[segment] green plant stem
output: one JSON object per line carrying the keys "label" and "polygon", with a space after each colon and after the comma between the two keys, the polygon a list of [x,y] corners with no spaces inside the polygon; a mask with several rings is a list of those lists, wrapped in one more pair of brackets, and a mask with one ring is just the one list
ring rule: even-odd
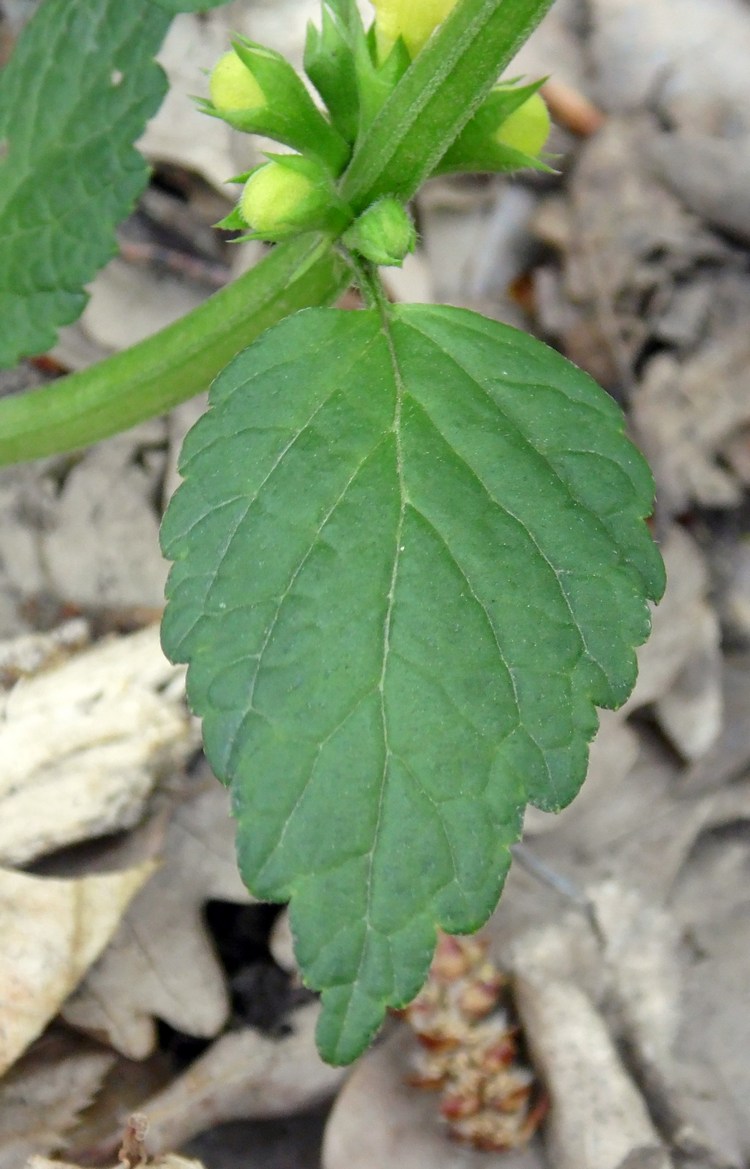
{"label": "green plant stem", "polygon": [[332,302],[349,281],[345,266],[333,252],[329,238],[307,236],[277,247],[252,269],[183,318],[133,347],[83,371],[68,376],[50,386],[0,399],[0,466],[80,448],[162,413],[207,388],[218,372],[260,333],[300,308]]}
{"label": "green plant stem", "polygon": [[393,194],[409,199],[434,169],[519,48],[551,6],[554,0],[461,0],[409,68],[360,142],[342,182],[341,195],[358,211],[383,194]]}

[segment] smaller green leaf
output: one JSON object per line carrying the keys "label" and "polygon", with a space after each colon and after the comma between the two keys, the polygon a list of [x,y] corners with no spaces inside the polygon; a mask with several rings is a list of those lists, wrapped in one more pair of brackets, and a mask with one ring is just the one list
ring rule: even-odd
{"label": "smaller green leaf", "polygon": [[427,973],[438,925],[453,933],[476,930],[497,902],[527,801],[552,811],[571,801],[586,773],[588,744],[597,727],[596,707],[621,705],[636,679],[635,648],[650,630],[646,599],[662,593],[663,565],[642,518],[650,511],[653,486],[646,464],[624,435],[622,413],[592,380],[538,341],[503,325],[458,309],[400,305],[384,320],[376,311],[309,310],[280,324],[234,361],[212,387],[209,412],[188,435],[180,463],[185,480],[168,508],[161,539],[172,566],[162,642],[172,660],[187,661],[189,702],[203,718],[206,752],[218,777],[231,785],[241,868],[249,887],[264,900],[290,900],[296,949],[306,983],[323,991],[318,1041],[326,1059],[347,1063],[359,1054],[380,1024],[387,1006],[402,1006],[417,992]]}
{"label": "smaller green leaf", "polygon": [[169,16],[148,0],[46,0],[25,30],[8,66],[0,73],[0,135],[7,147],[0,169],[0,365],[13,365],[20,356],[44,350],[54,343],[57,328],[77,318],[86,303],[85,285],[116,251],[115,227],[127,214],[147,182],[148,168],[133,144],[162,100],[167,81],[154,59],[169,24]]}

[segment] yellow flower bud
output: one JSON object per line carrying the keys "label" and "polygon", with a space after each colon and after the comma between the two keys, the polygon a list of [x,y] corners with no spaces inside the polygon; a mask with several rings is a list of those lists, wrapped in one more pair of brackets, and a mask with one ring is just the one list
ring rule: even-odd
{"label": "yellow flower bud", "polygon": [[223,112],[237,110],[255,109],[267,105],[263,91],[253,75],[244,63],[234,51],[230,51],[221,57],[211,74],[209,85],[211,100],[217,111]]}
{"label": "yellow flower bud", "polygon": [[530,156],[536,158],[546,143],[551,129],[550,114],[544,101],[539,93],[534,93],[520,106],[503,121],[495,133],[495,140],[501,145],[506,146]]}
{"label": "yellow flower bud", "polygon": [[295,230],[306,224],[311,208],[317,209],[319,201],[316,185],[307,175],[290,169],[278,162],[269,162],[254,172],[245,185],[239,205],[243,217],[253,230],[262,235]]}
{"label": "yellow flower bud", "polygon": [[437,26],[443,22],[455,6],[457,0],[372,0],[376,13],[375,25],[378,54],[380,61],[384,61],[398,38],[402,37],[412,58],[418,54]]}

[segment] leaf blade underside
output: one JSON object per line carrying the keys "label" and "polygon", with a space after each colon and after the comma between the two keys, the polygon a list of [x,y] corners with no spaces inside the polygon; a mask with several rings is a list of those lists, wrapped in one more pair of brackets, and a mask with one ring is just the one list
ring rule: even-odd
{"label": "leaf blade underside", "polygon": [[307,310],[281,324],[232,363],[211,390],[211,408],[185,441],[182,466],[185,479],[165,518],[162,545],[173,566],[162,638],[170,658],[189,662],[188,697],[203,721],[207,753],[218,776],[232,786],[241,870],[253,893],[268,900],[291,900],[297,954],[306,982],[324,992],[319,1042],[326,1059],[346,1063],[359,1054],[379,1025],[387,1005],[403,1005],[420,989],[433,951],[436,925],[457,933],[479,928],[496,904],[527,802],[554,809],[568,803],[582,782],[598,706],[622,703],[635,680],[634,648],[649,632],[646,598],[662,591],[662,564],[642,519],[651,508],[652,482],[644,462],[622,433],[622,414],[588,377],[534,339],[463,310],[404,305],[393,310],[387,328],[374,311]]}

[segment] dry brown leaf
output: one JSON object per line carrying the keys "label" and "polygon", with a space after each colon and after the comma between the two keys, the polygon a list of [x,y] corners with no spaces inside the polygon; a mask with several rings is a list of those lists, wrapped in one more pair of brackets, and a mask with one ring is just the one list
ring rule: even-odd
{"label": "dry brown leaf", "polygon": [[440,1120],[436,1094],[407,1084],[412,1069],[410,1061],[416,1045],[414,1037],[403,1025],[360,1060],[337,1098],[326,1128],[323,1151],[323,1169],[371,1169],[395,1165],[402,1169],[543,1169],[544,1161],[537,1141],[526,1149],[503,1153],[480,1152],[448,1139],[446,1128]]}
{"label": "dry brown leaf", "polygon": [[148,863],[121,873],[70,880],[47,879],[0,869],[0,1040],[0,1075],[7,1070],[50,1021],[110,940],[126,907],[154,870],[153,863]]}
{"label": "dry brown leaf", "polygon": [[[611,119],[600,132],[584,144],[570,178],[564,223],[553,220],[555,234],[563,247],[565,263],[562,314],[570,321],[563,331],[566,351],[607,385],[630,386],[635,379],[640,357],[652,336],[662,343],[667,339],[660,320],[674,311],[686,283],[694,282],[704,263],[727,258],[727,249],[654,178],[644,157],[645,146],[656,135],[656,124],[644,116],[627,120]],[[692,326],[692,343],[708,309],[699,312],[698,326]]]}
{"label": "dry brown leaf", "polygon": [[85,1160],[91,1163],[90,1153],[122,1128],[124,1118],[139,1111],[143,1099],[160,1091],[173,1080],[175,1074],[174,1059],[165,1051],[157,1051],[153,1056],[141,1061],[132,1061],[113,1053],[113,1063],[92,1103],[79,1118],[65,1146],[66,1153],[72,1161]]}
{"label": "dry brown leaf", "polygon": [[184,1033],[207,1038],[218,1034],[228,1017],[229,1004],[225,978],[202,920],[203,904],[212,898],[246,904],[251,899],[238,874],[234,848],[234,828],[226,791],[211,777],[197,795],[177,807],[167,830],[161,867],[142,894],[134,900],[109,947],[73,997],[66,1003],[62,1013],[68,1022],[103,1039],[129,1058],[143,1059],[153,1051],[156,1041],[155,1017],[163,1019]]}
{"label": "dry brown leaf", "polygon": [[73,1126],[79,1113],[88,1106],[114,1061],[114,1056],[72,1034],[61,1032],[48,1032],[15,1065],[0,1082],[0,1169],[16,1169],[31,1154],[45,1154],[62,1147],[65,1135]]}
{"label": "dry brown leaf", "polygon": [[160,649],[158,628],[152,627],[131,636],[103,641],[51,669],[19,682],[8,694],[0,697],[2,716],[0,729],[0,862],[19,864],[63,846],[132,826],[138,821],[158,776],[168,769],[182,766],[197,745],[198,733],[184,706],[184,672],[168,663]]}
{"label": "dry brown leaf", "polygon": [[[286,1115],[309,1108],[332,1095],[345,1075],[345,1069],[332,1067],[322,1062],[317,1052],[314,1035],[319,1009],[317,1002],[295,1010],[289,1018],[290,1031],[279,1038],[270,1038],[250,1028],[224,1034],[176,1080],[160,1093],[140,1105],[139,1110],[149,1118],[147,1146],[151,1153],[182,1146],[195,1134],[222,1122],[237,1119],[262,1119]],[[106,1148],[115,1147],[113,1139]]]}

